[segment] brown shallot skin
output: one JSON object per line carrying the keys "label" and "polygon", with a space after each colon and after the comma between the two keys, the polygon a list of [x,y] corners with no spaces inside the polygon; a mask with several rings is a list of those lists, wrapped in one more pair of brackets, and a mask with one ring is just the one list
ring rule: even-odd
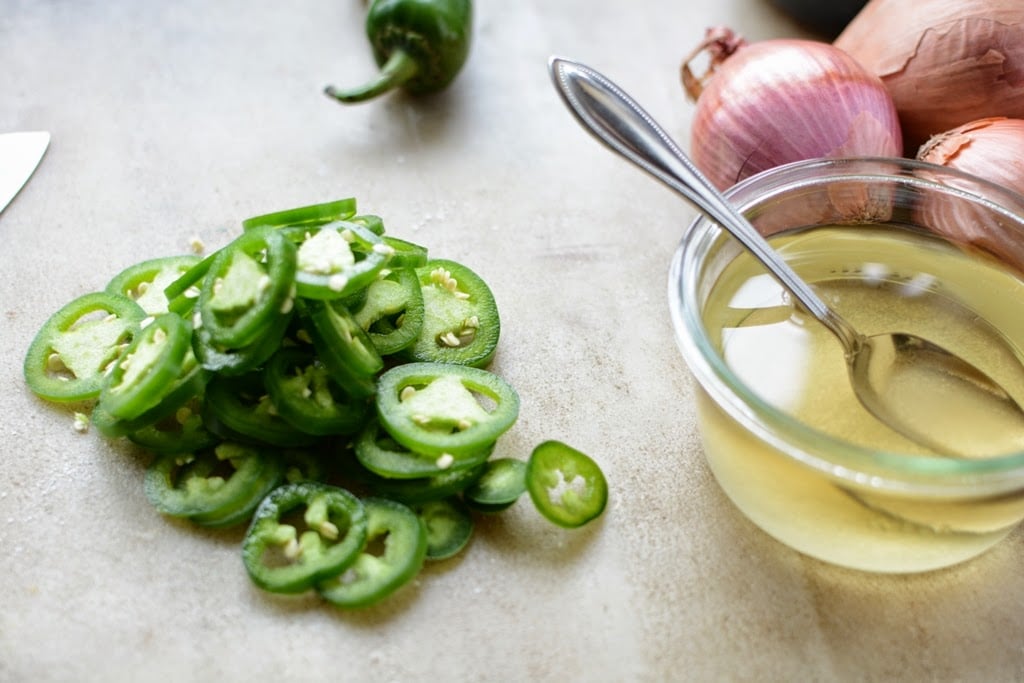
{"label": "brown shallot skin", "polygon": [[918,150],[917,159],[961,170],[1020,193],[1024,195],[1024,119],[1003,117],[989,117],[970,122],[933,137]]}
{"label": "brown shallot skin", "polygon": [[[1024,195],[1024,119],[1001,117],[988,117],[964,124],[930,139],[918,152],[917,159],[964,172]],[[965,212],[954,213],[947,207],[927,205],[920,208],[924,221],[955,242],[987,252],[1018,271],[1024,272],[1024,235],[1009,231],[1001,222]],[[960,189],[985,195],[987,189],[967,180],[955,182]]]}
{"label": "brown shallot skin", "polygon": [[[828,43],[810,40],[778,39],[747,43],[725,28],[709,29],[704,42],[684,62],[682,71],[685,90],[697,103],[691,128],[690,153],[695,164],[721,191],[756,173],[787,163],[815,158],[863,156],[901,156],[903,148],[898,118],[892,100],[881,81],[847,54]],[[709,76],[697,78],[689,66],[703,49],[710,55]]]}
{"label": "brown shallot skin", "polygon": [[887,85],[899,112],[908,157],[932,136],[969,121],[994,116],[1024,118],[1024,0],[871,0],[835,40],[833,44],[852,55]]}

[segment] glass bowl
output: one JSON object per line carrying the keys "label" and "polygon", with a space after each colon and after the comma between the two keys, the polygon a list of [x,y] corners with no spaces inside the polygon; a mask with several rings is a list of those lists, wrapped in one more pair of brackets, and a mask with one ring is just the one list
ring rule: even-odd
{"label": "glass bowl", "polygon": [[[737,242],[713,222],[700,217],[689,225],[672,260],[668,298],[678,345],[696,383],[697,416],[707,463],[726,494],[749,519],[774,538],[805,554],[833,564],[872,572],[919,572],[953,565],[982,553],[1010,533],[1024,517],[1024,428],[1019,447],[993,455],[962,457],[938,454],[891,431],[864,411],[850,389],[842,348],[821,325],[794,306],[789,296]],[[920,334],[953,350],[988,372],[1024,406],[1024,382],[1018,350],[1024,339],[1024,197],[974,177],[934,165],[903,159],[861,158],[799,162],[768,170],[731,188],[726,194],[829,304],[864,333],[902,331]],[[955,421],[938,390],[920,412],[923,420]],[[971,434],[984,454],[985,433]]]}

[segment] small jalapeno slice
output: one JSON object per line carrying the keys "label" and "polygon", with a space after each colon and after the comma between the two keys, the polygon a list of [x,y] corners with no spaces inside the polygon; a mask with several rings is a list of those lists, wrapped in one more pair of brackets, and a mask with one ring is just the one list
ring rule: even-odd
{"label": "small jalapeno slice", "polygon": [[139,331],[141,322],[146,316],[144,310],[135,302],[127,297],[106,292],[94,292],[79,297],[62,306],[42,325],[27,350],[23,367],[24,376],[29,389],[41,398],[56,402],[70,402],[94,399],[100,395],[106,373]]}
{"label": "small jalapeno slice", "polygon": [[386,431],[382,430],[377,419],[371,417],[364,426],[354,444],[354,453],[361,465],[371,472],[381,477],[397,479],[414,479],[435,476],[446,472],[475,467],[487,461],[494,449],[493,442],[478,451],[456,457],[450,454],[434,455],[426,455],[411,451],[395,441]]}
{"label": "small jalapeno slice", "polygon": [[162,398],[151,408],[134,418],[124,419],[116,417],[107,411],[102,401],[93,408],[91,423],[105,436],[113,438],[129,435],[166,420],[179,410],[195,397],[201,395],[209,378],[209,373],[198,365],[193,354],[188,350],[182,363],[181,373],[168,387]]}
{"label": "small jalapeno slice", "polygon": [[433,259],[415,270],[420,281],[424,304],[424,321],[418,339],[404,352],[414,361],[441,362],[483,367],[491,361],[495,353],[500,335],[500,320],[493,295],[486,283],[473,271],[461,264],[450,260]]}
{"label": "small jalapeno slice", "polygon": [[186,356],[190,356],[191,327],[176,314],[166,313],[153,318],[151,323],[142,328],[115,363],[105,378],[99,398],[99,407],[116,418],[129,420],[138,417],[155,408],[176,386],[176,382],[183,374]]}
{"label": "small jalapeno slice", "polygon": [[300,225],[305,226],[317,226],[327,223],[352,218],[356,213],[357,203],[355,198],[350,197],[337,200],[284,210],[250,217],[242,221],[243,230],[247,231],[267,227],[276,228]]}
{"label": "small jalapeno slice", "polygon": [[391,500],[376,498],[363,499],[367,517],[367,541],[362,551],[348,568],[335,576],[317,585],[317,590],[324,599],[333,605],[345,608],[357,608],[370,606],[392,594],[416,575],[424,563],[427,549],[427,533],[423,521],[409,507]]}
{"label": "small jalapeno slice", "polygon": [[426,477],[411,479],[400,479],[381,477],[368,472],[361,478],[364,485],[377,496],[391,499],[409,505],[416,505],[431,501],[447,498],[460,493],[477,480],[484,470],[485,464]]}
{"label": "small jalapeno slice", "polygon": [[297,347],[282,347],[269,361],[263,371],[263,383],[278,414],[293,426],[306,433],[324,436],[356,433],[363,424],[367,409],[365,400],[357,399],[347,394],[331,377],[312,351]]}
{"label": "small jalapeno slice", "polygon": [[185,453],[166,453],[157,457],[147,469],[144,479],[144,492],[151,504],[161,513],[169,516],[185,518],[206,526],[229,526],[246,520],[266,494],[281,482],[284,472],[284,463],[276,453],[240,444],[224,442],[212,448]]}
{"label": "small jalapeno slice", "polygon": [[201,258],[195,255],[182,255],[151,259],[137,263],[123,270],[112,278],[106,286],[105,291],[134,299],[150,316],[168,312],[168,300],[164,292],[166,288],[181,277],[200,262]]}
{"label": "small jalapeno slice", "polygon": [[519,398],[514,389],[498,375],[478,368],[440,363],[407,363],[390,369],[379,377],[376,404],[381,425],[395,440],[410,450],[428,455],[441,456],[445,454],[460,456],[479,452],[511,427],[519,415]]}
{"label": "small jalapeno slice", "polygon": [[521,495],[526,492],[526,462],[512,458],[497,458],[488,462],[480,477],[463,491],[463,500],[471,507],[482,512],[498,512],[506,509],[516,502]]}
{"label": "small jalapeno slice", "polygon": [[366,298],[359,307],[352,309],[354,320],[367,334],[380,356],[395,354],[413,344],[421,332],[424,318],[424,304],[419,282],[414,270],[410,268],[399,268],[390,271],[370,284],[366,289]]}
{"label": "small jalapeno slice", "polygon": [[289,240],[297,245],[297,268],[295,274],[296,291],[299,296],[309,299],[333,300],[350,296],[374,280],[387,263],[394,249],[383,242],[381,237],[362,225],[351,221],[338,221],[317,227],[290,227],[282,230]]}
{"label": "small jalapeno slice", "polygon": [[237,348],[253,344],[275,327],[275,322],[290,313],[295,297],[296,247],[278,231],[267,229],[257,229],[243,234],[218,252],[203,280],[197,302],[202,329],[214,344],[224,347]]}
{"label": "small jalapeno slice", "polygon": [[257,508],[242,543],[242,559],[249,576],[256,585],[270,592],[297,593],[310,589],[320,583],[338,575],[355,562],[365,546],[367,537],[367,516],[363,503],[347,490],[319,482],[305,481],[280,486],[267,495]]}
{"label": "small jalapeno slice", "polygon": [[470,510],[460,498],[455,496],[426,502],[416,505],[415,510],[424,522],[427,533],[427,548],[426,559],[436,561],[450,558],[462,551],[468,544],[472,536],[474,523]]}
{"label": "small jalapeno slice", "polygon": [[600,516],[607,504],[608,488],[604,474],[595,461],[585,454],[560,441],[550,440],[538,445],[531,454],[526,467],[526,485],[531,499],[537,509],[545,518],[558,525],[569,528],[579,527]]}

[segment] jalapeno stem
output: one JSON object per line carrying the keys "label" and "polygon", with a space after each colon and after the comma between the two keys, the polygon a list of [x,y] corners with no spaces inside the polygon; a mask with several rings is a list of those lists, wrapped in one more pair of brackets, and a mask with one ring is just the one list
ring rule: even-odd
{"label": "jalapeno stem", "polygon": [[349,89],[339,89],[332,85],[325,86],[324,93],[328,96],[334,98],[343,103],[357,103],[371,99],[391,90],[399,87],[418,74],[420,68],[416,60],[405,51],[400,49],[394,51],[383,65],[377,78],[361,86]]}

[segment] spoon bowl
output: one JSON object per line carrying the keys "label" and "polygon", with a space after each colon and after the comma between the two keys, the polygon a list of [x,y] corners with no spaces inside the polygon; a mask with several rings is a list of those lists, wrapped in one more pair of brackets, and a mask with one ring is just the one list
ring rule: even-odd
{"label": "spoon bowl", "polygon": [[[959,421],[949,428],[941,421],[922,424],[916,416],[921,411],[906,409],[933,398],[939,389],[944,399],[962,405],[978,422],[978,429],[985,429],[987,415],[1008,416],[1019,428],[999,431],[1007,437],[996,449],[1000,452],[1024,450],[1024,409],[999,382],[965,359],[933,341],[901,330],[865,336],[819,297],[730,202],[704,176],[650,115],[616,85],[590,67],[559,57],[552,57],[548,64],[556,88],[577,120],[601,142],[675,191],[736,238],[794,298],[805,311],[831,331],[843,347],[850,383],[859,401],[873,416],[900,434],[940,454],[955,457],[983,457],[995,454],[974,452],[969,432],[965,435]],[[1018,358],[1013,348],[1005,351]]]}

